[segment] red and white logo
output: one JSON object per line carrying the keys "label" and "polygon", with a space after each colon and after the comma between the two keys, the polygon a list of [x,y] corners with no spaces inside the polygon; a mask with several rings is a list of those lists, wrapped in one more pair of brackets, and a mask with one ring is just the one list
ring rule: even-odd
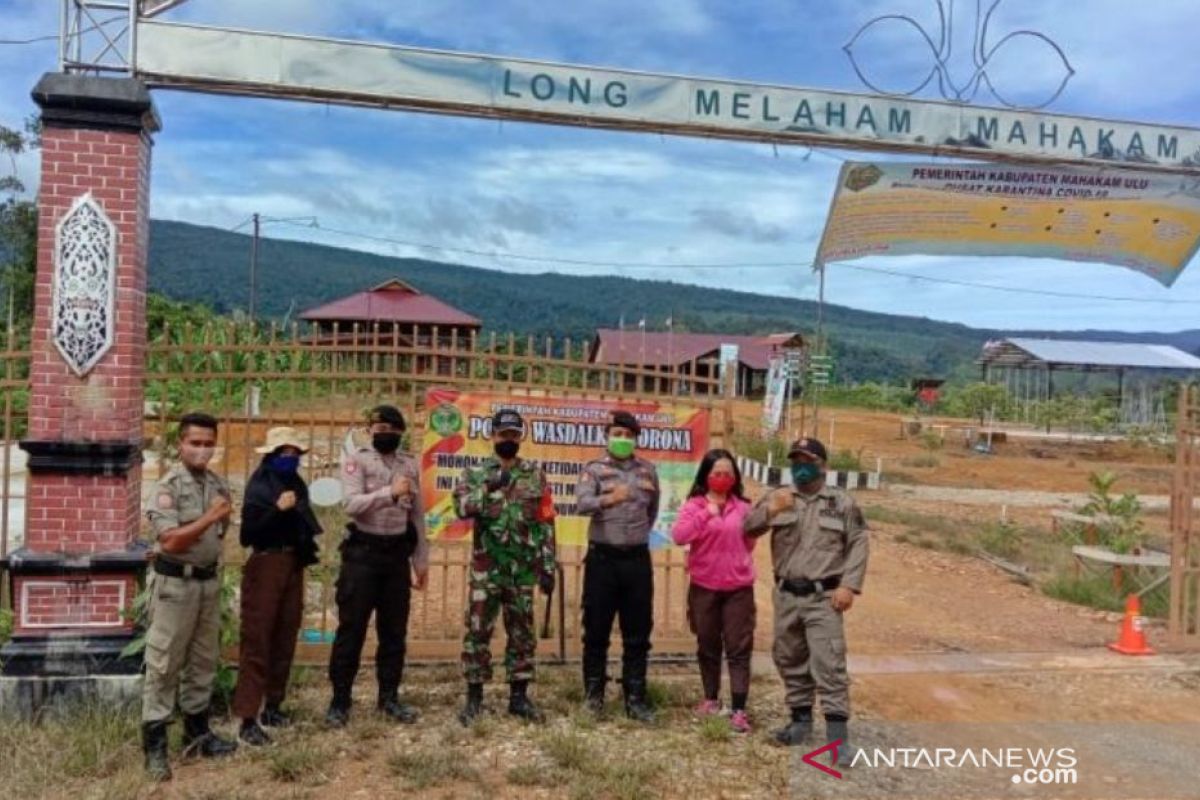
{"label": "red and white logo", "polygon": [[838,779],[843,778],[842,773],[831,767],[818,762],[814,759],[822,754],[827,752],[831,752],[831,764],[836,766],[838,762],[838,748],[843,740],[839,739],[827,744],[802,756],[802,761],[807,764],[817,769]]}

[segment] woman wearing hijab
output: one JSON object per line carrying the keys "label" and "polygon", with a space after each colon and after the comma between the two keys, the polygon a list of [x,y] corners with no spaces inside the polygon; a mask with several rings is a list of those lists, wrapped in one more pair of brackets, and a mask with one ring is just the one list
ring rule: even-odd
{"label": "woman wearing hijab", "polygon": [[676,544],[689,546],[688,567],[690,578],[688,598],[689,621],[698,641],[698,657],[704,696],[696,711],[701,717],[719,713],[721,709],[719,698],[723,652],[728,663],[732,706],[730,725],[737,734],[751,731],[746,709],[750,680],[750,669],[756,613],[753,589],[755,574],[752,552],[756,541],[743,533],[743,521],[751,507],[744,496],[740,472],[731,453],[722,449],[708,451],[702,461],[688,499],[680,510],[672,535]]}
{"label": "woman wearing hijab", "polygon": [[271,741],[263,727],[286,727],[291,719],[281,710],[303,613],[304,567],[318,562],[315,537],[322,531],[309,504],[307,486],[298,473],[301,458],[306,451],[296,430],[288,426],[269,429],[265,445],[256,449],[264,458],[247,483],[241,517],[240,544],[253,550],[244,568],[241,589],[241,636],[238,679],[231,710],[243,720],[238,738],[248,745],[265,745]]}

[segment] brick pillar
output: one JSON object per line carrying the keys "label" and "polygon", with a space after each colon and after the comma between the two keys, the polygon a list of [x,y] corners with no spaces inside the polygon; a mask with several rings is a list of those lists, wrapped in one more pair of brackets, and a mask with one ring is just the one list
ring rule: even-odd
{"label": "brick pillar", "polygon": [[15,624],[14,638],[2,654],[5,675],[45,678],[137,673],[139,663],[117,657],[133,632],[125,614],[135,594],[147,551],[139,541],[143,386],[146,344],[145,305],[151,136],[159,125],[147,88],[135,79],[46,74],[32,92],[42,111],[42,166],[38,203],[39,221],[28,438],[20,444],[29,453],[24,547],[10,556]]}

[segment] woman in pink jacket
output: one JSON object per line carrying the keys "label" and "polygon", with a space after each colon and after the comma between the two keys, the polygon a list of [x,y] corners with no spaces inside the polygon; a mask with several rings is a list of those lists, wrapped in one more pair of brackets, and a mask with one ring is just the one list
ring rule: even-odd
{"label": "woman in pink jacket", "polygon": [[756,540],[743,534],[742,523],[751,506],[744,496],[740,472],[731,453],[721,448],[707,453],[702,461],[688,500],[681,509],[672,532],[676,544],[689,546],[688,567],[690,578],[688,601],[689,620],[698,640],[698,659],[705,698],[695,709],[702,716],[718,713],[721,708],[719,700],[722,652],[728,663],[732,704],[731,725],[735,732],[748,733],[750,729],[746,708],[750,679],[750,665],[756,616],[753,588],[755,577],[753,550]]}

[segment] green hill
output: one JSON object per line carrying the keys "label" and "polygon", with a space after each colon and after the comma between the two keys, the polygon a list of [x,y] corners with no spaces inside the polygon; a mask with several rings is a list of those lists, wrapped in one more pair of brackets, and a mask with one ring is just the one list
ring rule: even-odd
{"label": "green hill", "polygon": [[[345,249],[277,239],[260,240],[258,310],[260,317],[281,318],[398,276],[427,292],[482,319],[487,330],[571,337],[574,342],[589,340],[597,327],[613,327],[623,313],[628,324],[645,315],[651,329],[660,329],[673,314],[677,330],[761,333],[797,330],[810,333],[815,326],[816,302],[661,281],[609,276],[570,276],[557,273],[516,274],[420,259],[387,257]],[[973,363],[984,341],[1002,333],[927,319],[869,312],[827,304],[825,318],[837,366],[837,380],[901,380],[926,375],[965,379],[975,374]],[[151,228],[149,288],[178,300],[203,301],[222,314],[247,307],[249,236],[177,222],[153,221]],[[1173,342],[1190,335],[1191,350],[1200,345],[1197,333],[1146,336],[1091,331],[1087,338]]]}

